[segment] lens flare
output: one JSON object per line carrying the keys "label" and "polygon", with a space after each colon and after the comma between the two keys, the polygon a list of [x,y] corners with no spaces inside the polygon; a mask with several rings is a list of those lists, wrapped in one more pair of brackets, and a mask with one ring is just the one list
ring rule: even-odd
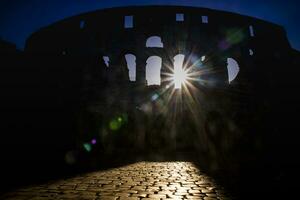
{"label": "lens flare", "polygon": [[109,127],[112,131],[114,131],[119,130],[119,129],[121,126],[121,124],[118,120],[114,119],[111,121],[110,120]]}
{"label": "lens flare", "polygon": [[187,79],[188,79],[188,75],[187,71],[183,70],[185,69],[179,68],[174,70],[173,80],[175,87],[175,89],[181,89],[181,86],[186,83]]}
{"label": "lens flare", "polygon": [[175,87],[175,89],[181,89],[181,86],[187,81],[187,77],[188,75],[186,69],[185,71],[183,66],[185,55],[181,54],[179,54],[174,57],[174,67],[173,76],[172,76]]}
{"label": "lens flare", "polygon": [[91,142],[91,144],[95,145],[97,142],[97,140],[96,139],[92,139]]}
{"label": "lens flare", "polygon": [[88,143],[84,143],[83,146],[86,151],[89,152],[92,150],[92,146]]}

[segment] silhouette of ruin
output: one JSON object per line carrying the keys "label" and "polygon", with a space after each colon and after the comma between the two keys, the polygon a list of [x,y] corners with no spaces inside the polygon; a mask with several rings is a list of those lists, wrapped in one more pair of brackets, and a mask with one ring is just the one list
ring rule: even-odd
{"label": "silhouette of ruin", "polygon": [[[284,27],[255,18],[232,13],[203,8],[172,6],[142,6],[105,9],[78,15],[60,21],[40,29],[28,38],[24,52],[1,52],[4,57],[1,69],[2,83],[10,88],[3,93],[1,110],[6,111],[4,130],[8,133],[2,146],[7,149],[10,145],[17,143],[19,147],[15,156],[35,160],[38,156],[37,151],[44,156],[38,158],[47,162],[51,160],[68,164],[89,163],[104,155],[128,152],[132,154],[149,153],[158,153],[170,155],[177,152],[193,152],[203,159],[209,168],[217,168],[221,166],[239,167],[239,162],[248,163],[268,157],[273,153],[285,161],[295,156],[290,153],[297,143],[293,138],[293,133],[298,129],[296,120],[291,116],[299,111],[298,98],[294,95],[299,84],[298,78],[300,53],[290,47]],[[176,65],[188,68],[194,74],[187,89],[175,87],[167,75],[173,73],[175,58],[179,55],[184,55],[183,65]],[[160,75],[154,79],[152,74]]]}

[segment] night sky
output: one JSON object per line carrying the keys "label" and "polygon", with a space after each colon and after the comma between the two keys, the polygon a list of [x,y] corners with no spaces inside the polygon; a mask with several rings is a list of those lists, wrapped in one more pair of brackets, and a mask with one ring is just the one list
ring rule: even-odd
{"label": "night sky", "polygon": [[292,46],[300,51],[300,28],[298,20],[300,19],[300,0],[213,0],[0,0],[0,37],[5,40],[15,43],[19,49],[23,48],[27,37],[41,27],[46,26],[54,22],[64,18],[86,12],[104,8],[134,5],[179,5],[203,7],[234,12],[262,19],[284,26],[287,32],[289,40]]}

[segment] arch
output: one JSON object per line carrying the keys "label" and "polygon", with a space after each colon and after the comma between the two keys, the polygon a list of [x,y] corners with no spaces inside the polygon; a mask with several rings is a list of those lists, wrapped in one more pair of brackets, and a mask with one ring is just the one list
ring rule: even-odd
{"label": "arch", "polygon": [[128,76],[129,74],[129,80],[132,81],[136,81],[136,56],[132,54],[127,54],[126,53],[125,58],[127,65],[127,69],[129,70],[128,74],[129,72]]}
{"label": "arch", "polygon": [[231,58],[227,58],[227,64],[228,78],[228,82],[230,83],[236,78],[238,74],[240,69],[239,66],[239,65],[235,59]]}
{"label": "arch", "polygon": [[158,56],[151,56],[147,59],[146,64],[146,78],[147,84],[148,86],[153,85],[160,85],[161,83],[161,75],[160,77],[161,72],[162,62],[162,58]]}
{"label": "arch", "polygon": [[249,55],[252,56],[254,55],[254,51],[251,49],[249,49]]}
{"label": "arch", "polygon": [[161,40],[161,37],[157,36],[152,36],[148,38],[146,42],[146,47],[152,47],[163,48],[163,44]]}
{"label": "arch", "polygon": [[249,33],[251,37],[254,37],[255,36],[254,29],[254,28],[251,24],[249,27]]}
{"label": "arch", "polygon": [[173,63],[174,69],[174,81],[175,89],[180,89],[182,84],[183,83],[185,78],[185,74],[183,69],[183,65],[185,56],[184,54],[176,54],[178,55],[174,56],[174,65]]}
{"label": "arch", "polygon": [[107,68],[108,67],[109,67],[110,58],[107,56],[103,56],[102,58]]}

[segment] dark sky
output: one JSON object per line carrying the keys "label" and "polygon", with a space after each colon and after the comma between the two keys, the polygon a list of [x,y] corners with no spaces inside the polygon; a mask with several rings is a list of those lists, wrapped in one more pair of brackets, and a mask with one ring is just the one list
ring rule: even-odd
{"label": "dark sky", "polygon": [[22,49],[25,43],[26,38],[33,32],[42,27],[64,18],[81,13],[99,9],[119,6],[138,5],[180,5],[204,7],[234,12],[255,17],[279,24],[285,27],[290,42],[293,47],[300,50],[300,28],[298,20],[300,20],[300,0],[217,0],[0,0],[0,38],[16,43],[18,48]]}

